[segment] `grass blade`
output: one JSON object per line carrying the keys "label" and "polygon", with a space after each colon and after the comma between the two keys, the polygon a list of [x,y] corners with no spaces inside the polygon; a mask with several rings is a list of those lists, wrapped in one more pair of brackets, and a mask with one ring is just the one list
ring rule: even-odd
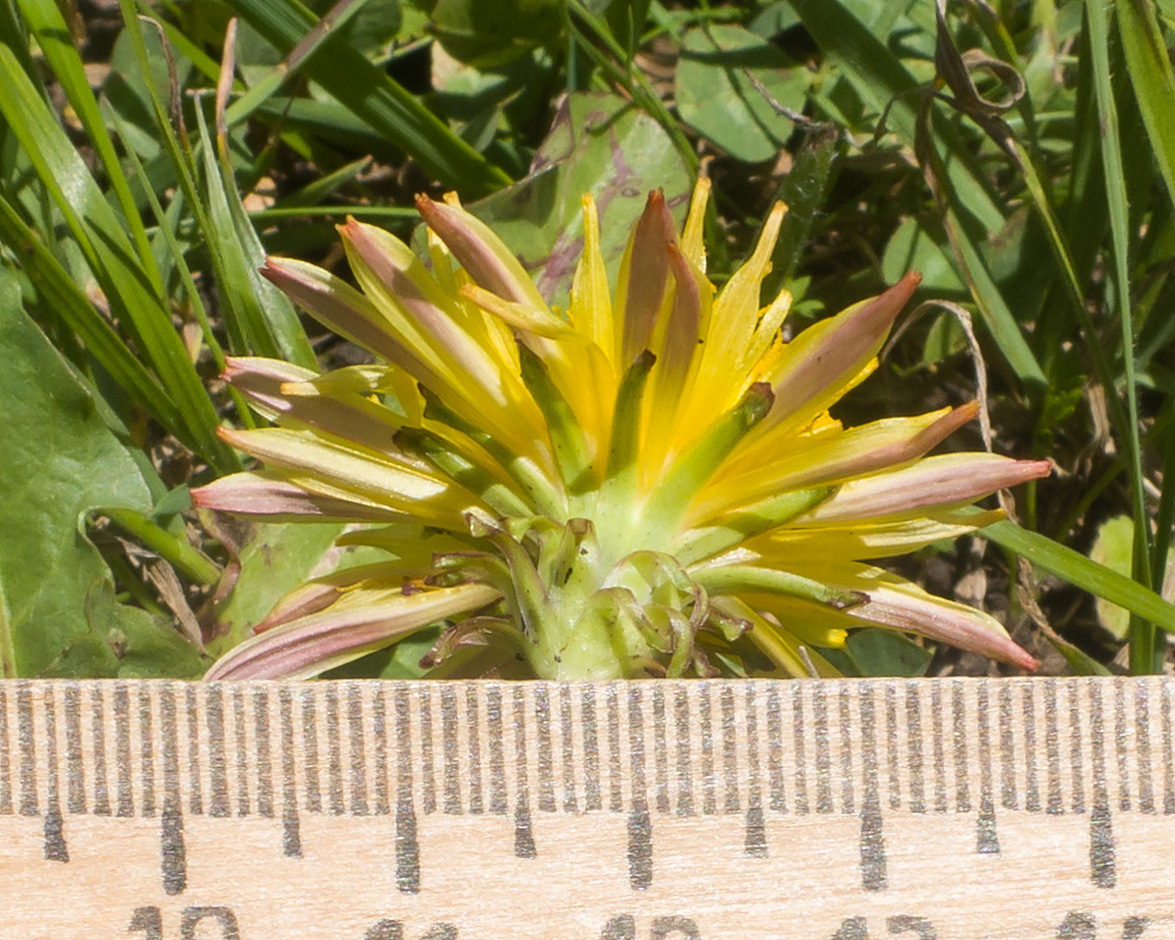
{"label": "grass blade", "polygon": [[[418,161],[425,170],[448,186],[459,187],[470,196],[486,195],[510,183],[510,178],[449,129],[418,100],[357,51],[339,40],[337,31],[317,47],[318,53],[304,64],[303,71],[321,85],[345,107]],[[229,0],[231,8],[283,54],[287,56],[320,20],[298,0]]]}
{"label": "grass blade", "polygon": [[0,45],[0,110],[36,169],[41,182],[66,221],[119,322],[126,324],[183,417],[181,440],[224,472],[240,466],[230,449],[216,437],[217,414],[173,324],[167,302],[155,289],[126,234],[126,221],[113,210],[55,118],[8,47]]}
{"label": "grass blade", "polygon": [[[1122,351],[1128,424],[1124,442],[1128,458],[1134,521],[1134,576],[1140,584],[1151,585],[1149,527],[1143,482],[1137,401],[1132,311],[1129,293],[1129,210],[1120,145],[1117,113],[1110,76],[1109,51],[1110,36],[1105,7],[1100,0],[1089,0],[1086,5],[1090,35],[1095,94],[1102,131],[1100,138],[1107,200],[1110,214],[1117,310],[1122,334]],[[1130,666],[1132,673],[1150,673],[1155,669],[1155,639],[1153,626],[1143,620],[1132,620],[1130,634]]]}
{"label": "grass blade", "polygon": [[7,200],[0,197],[0,240],[13,251],[45,302],[63,322],[81,338],[89,352],[114,381],[168,431],[181,439],[186,432],[182,414],[166,391],[135,356],[105,319],[101,316],[67,272]]}
{"label": "grass blade", "polygon": [[1175,605],[1165,601],[1154,591],[1044,536],[1022,528],[1009,520],[1004,520],[979,530],[978,534],[1014,553],[1025,557],[1035,567],[1061,578],[1071,584],[1120,606],[1168,631],[1175,631]]}
{"label": "grass blade", "polygon": [[314,354],[289,300],[256,273],[264,261],[264,252],[241,203],[226,157],[218,163],[202,110],[198,107],[196,111],[203,162],[208,220],[212,227],[204,233],[222,297],[226,322],[231,316],[246,339],[246,348],[250,353],[272,358],[283,358],[308,368],[316,368]]}
{"label": "grass blade", "polygon": [[161,280],[152,255],[150,241],[140,218],[139,212],[87,78],[81,58],[74,45],[65,22],[57,5],[29,0],[18,0],[22,13],[44,55],[95,149],[120,208],[138,253],[140,263],[156,290],[161,291]]}
{"label": "grass blade", "polygon": [[1175,75],[1152,3],[1148,0],[1118,0],[1115,6],[1116,17],[1129,76],[1159,167],[1170,197],[1175,204]]}

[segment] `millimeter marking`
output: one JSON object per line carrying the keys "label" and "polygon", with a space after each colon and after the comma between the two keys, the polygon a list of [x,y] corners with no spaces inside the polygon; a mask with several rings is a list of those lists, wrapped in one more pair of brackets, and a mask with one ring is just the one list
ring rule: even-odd
{"label": "millimeter marking", "polygon": [[973,819],[975,854],[999,855],[1003,814],[1085,817],[1088,840],[1088,885],[1111,890],[1119,880],[1114,820],[1124,814],[1175,815],[1171,679],[1069,679],[1008,680],[684,681],[587,684],[468,682],[409,683],[369,682],[194,684],[160,681],[18,681],[0,686],[0,813],[43,819],[44,859],[69,865],[71,817],[158,818],[160,885],[172,897],[188,889],[185,817],[276,819],[275,852],[296,860],[306,851],[303,815],[391,818],[396,886],[413,895],[429,885],[420,844],[432,816],[508,817],[513,827],[513,855],[524,860],[544,858],[541,819],[591,815],[624,819],[628,885],[639,893],[657,883],[657,829],[671,820],[713,816],[744,828],[747,859],[770,858],[772,828],[782,817],[849,816],[858,819],[860,886],[868,892],[884,892],[892,879],[885,827],[894,814]]}

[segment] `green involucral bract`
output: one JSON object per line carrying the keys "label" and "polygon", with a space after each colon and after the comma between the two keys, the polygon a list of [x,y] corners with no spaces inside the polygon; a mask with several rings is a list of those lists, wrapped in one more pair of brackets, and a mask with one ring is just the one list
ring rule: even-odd
{"label": "green involucral bract", "polygon": [[550,309],[519,262],[490,230],[455,202],[417,201],[430,233],[425,261],[387,232],[351,220],[341,230],[358,289],[309,264],[272,257],[263,274],[321,322],[372,352],[377,363],[317,373],[273,359],[231,359],[226,376],[274,426],[221,435],[264,467],[224,478],[192,493],[197,506],[272,519],[352,522],[342,542],[384,550],[388,560],[309,582],[279,603],[255,633],[215,664],[208,678],[309,677],[432,626],[444,628],[426,663],[440,672],[459,660],[461,673],[591,679],[698,674],[833,675],[836,671],[818,650],[842,647],[848,630],[866,625],[916,633],[1032,670],[1037,662],[985,613],[939,598],[871,563],[988,525],[999,514],[959,512],[987,494],[1047,474],[1049,465],[972,452],[925,456],[978,410],[974,404],[844,429],[828,409],[869,374],[894,321],[920,283],[916,274],[783,342],[781,328],[791,300],[786,291],[762,305],[760,291],[785,208],[774,207],[751,259],[717,293],[706,276],[701,233],[709,186],[702,180],[680,235],[659,192],[650,194],[612,289],[600,254],[596,208],[584,197],[584,244],[566,313]]}

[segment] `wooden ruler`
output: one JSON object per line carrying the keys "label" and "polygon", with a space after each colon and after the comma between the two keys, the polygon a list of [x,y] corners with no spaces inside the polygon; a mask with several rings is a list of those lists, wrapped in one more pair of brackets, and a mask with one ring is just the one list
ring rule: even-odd
{"label": "wooden ruler", "polygon": [[773,681],[679,681],[600,684],[335,682],[327,683],[12,682],[0,685],[0,938],[15,940],[134,937],[146,940],[472,940],[506,938],[612,940],[878,940],[885,938],[1175,939],[1175,683],[1156,679]]}

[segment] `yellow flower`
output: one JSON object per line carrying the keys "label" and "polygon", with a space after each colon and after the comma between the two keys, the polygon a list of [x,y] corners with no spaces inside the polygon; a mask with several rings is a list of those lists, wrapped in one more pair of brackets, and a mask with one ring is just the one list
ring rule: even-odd
{"label": "yellow flower", "polygon": [[777,204],[751,257],[717,294],[705,274],[702,223],[709,186],[702,180],[679,236],[660,192],[653,192],[631,235],[613,291],[600,252],[596,207],[584,196],[584,245],[565,318],[549,308],[519,262],[486,225],[456,204],[417,200],[430,234],[428,265],[391,234],[351,220],[341,230],[358,290],[311,264],[270,258],[264,274],[321,322],[372,352],[381,363],[318,374],[276,360],[233,359],[226,375],[275,426],[222,434],[232,445],[264,462],[264,469],[222,479],[193,493],[201,507],[281,519],[358,522],[341,541],[386,549],[388,562],[310,582],[282,601],[252,637],[213,665],[209,678],[311,676],[437,623],[445,627],[427,662],[461,659],[462,669],[571,679],[714,673],[716,665],[766,675],[836,674],[817,650],[842,646],[848,630],[867,625],[912,632],[1031,669],[1036,663],[989,615],[934,596],[870,563],[970,531],[999,517],[959,511],[996,490],[1047,474],[1049,465],[978,453],[924,456],[977,412],[974,404],[844,429],[827,410],[871,372],[891,325],[920,282],[916,274],[783,342],[780,329],[791,300],[786,291],[763,307],[759,295],[785,209]]}

